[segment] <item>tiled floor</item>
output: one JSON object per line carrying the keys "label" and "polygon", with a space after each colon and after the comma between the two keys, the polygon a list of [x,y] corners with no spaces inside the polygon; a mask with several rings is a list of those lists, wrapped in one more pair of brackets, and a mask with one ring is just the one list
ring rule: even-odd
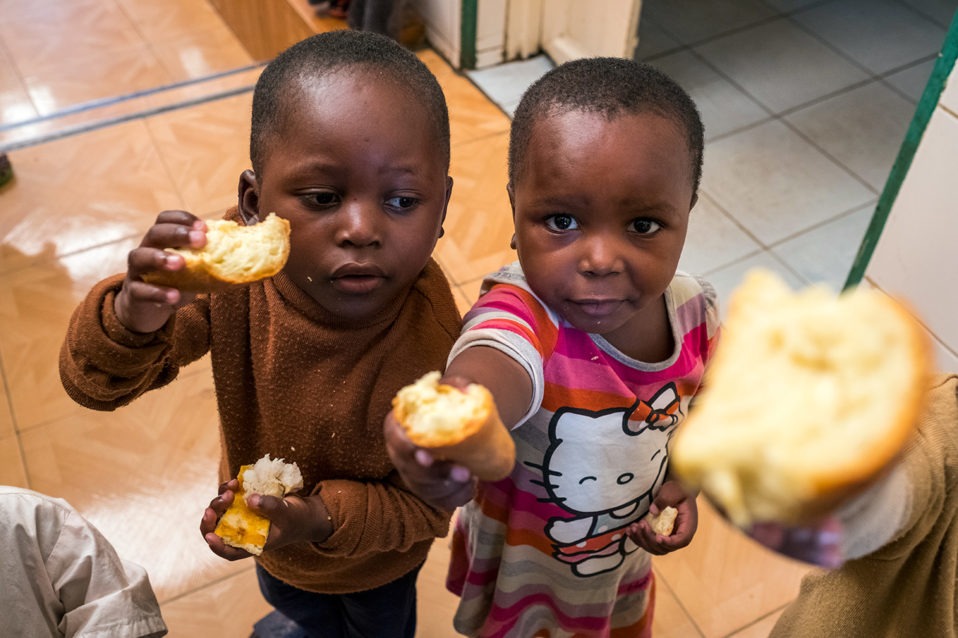
{"label": "tiled floor", "polygon": [[[68,499],[99,527],[125,556],[147,567],[173,636],[246,636],[253,621],[268,610],[256,589],[251,562],[227,563],[210,554],[197,531],[200,513],[215,489],[219,442],[208,362],[198,363],[177,382],[111,414],[82,410],[63,394],[57,374],[57,354],[69,313],[95,280],[123,269],[127,253],[162,208],[182,208],[213,218],[233,202],[237,177],[246,166],[250,88],[260,70],[203,0],[0,0],[0,149],[9,150],[18,177],[0,195],[0,483],[22,485]],[[708,134],[702,198],[695,210],[683,267],[706,275],[726,294],[750,265],[769,265],[794,282],[822,280],[840,286],[908,123],[956,1],[645,0],[639,56],[663,67],[687,87],[701,106]],[[428,49],[419,53],[441,80],[451,108],[455,190],[438,256],[465,307],[476,296],[480,276],[512,258],[505,174],[508,116],[522,88],[550,65],[541,58],[464,77]],[[690,548],[654,561],[659,581],[655,635],[679,638],[757,637],[766,635],[782,607],[794,596],[805,567],[771,555],[730,529],[703,504],[700,531]],[[442,588],[447,549],[439,540],[420,579],[420,638],[454,636],[449,620],[456,600]],[[485,87],[501,108],[472,83]]]}

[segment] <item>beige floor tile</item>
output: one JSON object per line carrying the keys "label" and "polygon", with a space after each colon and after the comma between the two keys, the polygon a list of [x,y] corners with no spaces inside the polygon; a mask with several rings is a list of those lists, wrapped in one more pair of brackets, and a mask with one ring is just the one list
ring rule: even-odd
{"label": "beige floor tile", "polygon": [[253,624],[273,609],[260,594],[252,561],[239,561],[244,568],[236,573],[175,599],[161,602],[161,611],[169,630],[169,636],[179,638],[244,638],[250,634]]}
{"label": "beige floor tile", "polygon": [[6,388],[6,374],[4,373],[0,379],[0,386],[3,390],[0,394],[0,440],[4,440],[15,436],[16,430]]}
{"label": "beige floor tile", "polygon": [[450,638],[460,635],[453,628],[453,621],[459,598],[444,588],[449,559],[449,536],[436,540],[420,573],[417,583],[417,638]]}
{"label": "beige floor tile", "polygon": [[780,608],[796,596],[801,577],[809,570],[807,566],[772,553],[748,538],[721,519],[709,505],[699,499],[699,526],[695,538],[687,548],[655,559],[656,571],[668,584],[706,638],[717,638],[725,636]]}
{"label": "beige floor tile", "polygon": [[24,82],[13,66],[12,59],[0,41],[0,124],[26,121],[35,118],[38,114]]}
{"label": "beige floor tile", "polygon": [[[122,95],[143,91],[170,84],[173,78],[146,44],[140,44],[135,47],[111,51],[101,51],[89,56],[66,57],[35,67],[24,73],[24,82],[38,113],[43,116],[51,115],[66,109],[112,99]],[[119,91],[118,84],[125,88]]]}
{"label": "beige floor tile", "polygon": [[154,42],[151,46],[154,52],[175,82],[180,82],[200,78],[250,65],[254,62],[232,32],[222,27],[199,32],[194,31],[176,38]]}
{"label": "beige floor tile", "polygon": [[120,555],[146,567],[159,599],[164,600],[196,589],[244,568],[242,564],[222,560],[210,551],[198,531],[201,514],[217,492],[220,442],[217,414],[208,363],[200,362],[196,371],[164,388],[148,393],[128,406],[109,413],[76,408],[70,416],[23,432],[20,437],[31,488],[67,500],[112,542]]}
{"label": "beige floor tile", "polygon": [[21,266],[42,257],[67,254],[133,235],[141,236],[162,209],[181,207],[182,200],[169,176],[143,121],[132,121],[126,123],[13,151],[9,155],[15,171],[15,182],[0,195],[4,209],[18,214],[0,216],[0,271]]}
{"label": "beige floor tile", "polygon": [[656,574],[656,597],[653,621],[653,629],[652,633],[655,638],[701,638],[701,634],[692,619],[682,606],[681,602],[665,581]]}
{"label": "beige floor tile", "polygon": [[26,473],[23,462],[19,441],[16,436],[9,435],[7,436],[0,436],[0,485],[7,485],[21,487],[28,487],[28,482]]}
{"label": "beige floor tile", "polygon": [[515,258],[509,243],[513,230],[510,205],[506,191],[506,160],[508,137],[505,132],[481,140],[458,145],[453,150],[450,172],[454,180],[453,191],[444,227],[446,232],[438,244],[436,254],[454,283],[468,282],[481,277]]}
{"label": "beige floor tile", "polygon": [[729,638],[767,638],[782,612],[781,608],[759,619],[752,624],[732,634]]}
{"label": "beige floor tile", "polygon": [[[130,50],[143,42],[134,24],[113,0],[80,0],[78,1],[49,3],[43,12],[36,15],[9,9],[3,13],[4,19],[0,24],[0,35],[19,72],[24,75],[32,75],[43,69],[48,69],[59,63],[89,59],[99,61],[109,54]],[[120,88],[123,84],[114,84],[114,88]]]}
{"label": "beige floor tile", "polygon": [[163,161],[181,195],[184,208],[200,217],[209,217],[237,204],[237,186],[241,172],[249,167],[249,143],[251,94],[242,94],[147,118],[147,123]]}
{"label": "beige floor tile", "polygon": [[[200,34],[208,34],[213,31],[219,31],[231,34],[230,30],[209,2],[196,2],[196,0],[116,0],[118,5],[134,24],[144,40],[152,44],[186,38],[193,38]],[[247,56],[246,64],[250,63]]]}

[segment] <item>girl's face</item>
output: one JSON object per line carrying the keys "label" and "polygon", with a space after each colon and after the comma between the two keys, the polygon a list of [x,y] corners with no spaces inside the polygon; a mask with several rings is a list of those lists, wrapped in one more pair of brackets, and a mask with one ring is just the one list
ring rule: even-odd
{"label": "girl's face", "polygon": [[240,179],[240,205],[262,217],[273,210],[291,223],[291,252],[284,272],[327,311],[347,321],[373,320],[409,289],[429,259],[440,234],[452,185],[425,108],[407,90],[362,71],[349,70],[323,78],[304,88],[305,96],[292,105],[284,129],[268,142],[268,151],[258,180]]}
{"label": "girl's face", "polygon": [[597,114],[570,112],[536,121],[526,152],[523,171],[509,189],[513,209],[518,255],[531,289],[549,306],[579,330],[600,334],[625,353],[635,353],[635,342],[662,334],[664,312],[663,293],[673,279],[685,240],[693,200],[692,163],[685,136],[673,121],[655,114],[622,114],[611,120]]}

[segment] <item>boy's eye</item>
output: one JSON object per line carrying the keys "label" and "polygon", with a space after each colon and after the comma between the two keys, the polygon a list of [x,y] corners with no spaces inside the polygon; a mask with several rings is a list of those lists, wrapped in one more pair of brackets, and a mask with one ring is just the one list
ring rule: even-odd
{"label": "boy's eye", "polygon": [[578,224],[575,218],[566,214],[557,214],[549,216],[545,220],[545,224],[550,230],[561,231],[574,230],[578,228]]}
{"label": "boy's eye", "polygon": [[339,196],[333,192],[323,191],[322,192],[310,193],[306,197],[310,204],[320,207],[327,207],[335,205],[339,202]]}
{"label": "boy's eye", "polygon": [[386,205],[397,210],[407,210],[416,206],[419,202],[418,198],[407,196],[395,196],[386,200]]}
{"label": "boy's eye", "polygon": [[661,228],[660,224],[654,220],[641,218],[643,219],[635,219],[631,224],[633,232],[643,235],[653,234]]}

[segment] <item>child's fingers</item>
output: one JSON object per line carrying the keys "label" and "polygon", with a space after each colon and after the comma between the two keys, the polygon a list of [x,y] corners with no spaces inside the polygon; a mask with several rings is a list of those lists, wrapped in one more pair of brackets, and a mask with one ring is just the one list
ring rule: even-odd
{"label": "child's fingers", "polygon": [[220,537],[213,533],[208,533],[203,536],[210,549],[216,554],[222,558],[232,561],[248,558],[253,555],[244,550],[226,545]]}

